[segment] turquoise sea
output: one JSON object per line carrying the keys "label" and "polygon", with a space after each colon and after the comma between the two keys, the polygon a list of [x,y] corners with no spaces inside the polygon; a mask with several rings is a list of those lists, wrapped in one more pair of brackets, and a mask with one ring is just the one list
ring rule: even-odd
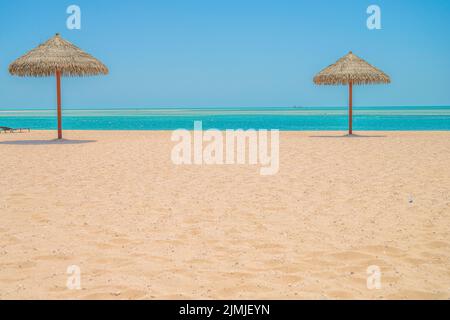
{"label": "turquoise sea", "polygon": [[[67,130],[156,130],[193,129],[194,121],[203,121],[203,129],[273,129],[298,131],[313,130],[346,130],[348,126],[347,107],[270,107],[264,108],[243,107],[239,108],[159,108],[137,109],[84,110],[63,110],[63,127]],[[401,130],[450,130],[450,106],[427,107],[363,107],[355,108],[354,119],[354,129],[366,131]],[[5,126],[17,128],[30,128],[36,130],[45,130],[56,129],[56,110],[9,110],[1,109],[0,114],[0,126]]]}

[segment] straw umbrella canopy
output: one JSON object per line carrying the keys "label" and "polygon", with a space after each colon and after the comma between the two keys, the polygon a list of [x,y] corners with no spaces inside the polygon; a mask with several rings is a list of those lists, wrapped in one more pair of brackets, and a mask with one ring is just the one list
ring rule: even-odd
{"label": "straw umbrella canopy", "polygon": [[107,75],[109,72],[107,67],[101,62],[64,39],[58,33],[55,36],[37,47],[15,61],[9,67],[10,74],[22,77],[48,77],[55,76],[57,84],[58,126],[58,139],[62,139],[62,126],[61,95],[61,76],[66,76],[71,77],[82,76]]}
{"label": "straw umbrella canopy", "polygon": [[320,72],[314,77],[314,83],[318,85],[349,85],[349,134],[353,135],[353,125],[352,121],[353,115],[353,85],[380,84],[389,84],[391,81],[389,76],[382,71],[371,65],[351,52],[345,56],[332,65],[331,65]]}

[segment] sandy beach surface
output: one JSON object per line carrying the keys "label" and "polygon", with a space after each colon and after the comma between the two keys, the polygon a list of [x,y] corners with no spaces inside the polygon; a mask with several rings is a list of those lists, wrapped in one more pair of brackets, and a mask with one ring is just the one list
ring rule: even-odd
{"label": "sandy beach surface", "polygon": [[[336,132],[285,132],[280,135],[280,172],[273,176],[259,176],[259,166],[175,166],[169,157],[174,143],[170,141],[171,132],[120,132],[70,131],[65,133],[67,141],[61,144],[54,142],[55,132],[38,131],[29,133],[0,134],[0,299],[417,299],[450,299],[450,132],[360,132],[361,137],[347,138]],[[66,285],[68,277],[67,270],[71,265],[79,266],[81,273],[81,290],[69,290]],[[377,266],[381,272],[381,289],[367,288],[367,268]]]}

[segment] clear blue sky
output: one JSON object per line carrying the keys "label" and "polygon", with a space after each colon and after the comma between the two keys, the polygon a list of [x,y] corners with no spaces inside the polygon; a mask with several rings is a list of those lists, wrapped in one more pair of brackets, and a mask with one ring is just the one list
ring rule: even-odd
{"label": "clear blue sky", "polygon": [[[63,79],[63,103],[65,108],[232,106],[330,106],[347,105],[347,92],[345,87],[315,87],[311,79],[321,69],[334,62],[350,50],[391,75],[393,82],[390,86],[368,86],[355,88],[355,103],[362,106],[421,105],[450,105],[450,1],[446,0],[315,0],[161,0],[157,1],[141,0],[118,1],[96,0],[40,0],[0,0],[0,108],[52,108],[55,104],[55,80],[51,78],[19,78],[10,76],[7,71],[9,63],[58,32],[65,38],[103,61],[110,68],[110,76],[103,77]],[[366,8],[372,4],[380,5],[382,12],[382,30],[369,31],[366,26]],[[72,4],[80,5],[82,12],[82,30],[71,30],[66,29],[66,8]]]}

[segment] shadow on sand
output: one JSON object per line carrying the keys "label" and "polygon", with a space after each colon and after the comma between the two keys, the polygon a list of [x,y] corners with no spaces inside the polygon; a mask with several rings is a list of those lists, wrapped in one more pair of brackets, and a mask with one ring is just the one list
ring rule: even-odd
{"label": "shadow on sand", "polygon": [[347,134],[345,135],[322,135],[310,136],[310,138],[334,138],[338,139],[343,138],[347,139],[356,138],[384,138],[387,136],[383,135],[361,135],[353,134],[351,135]]}
{"label": "shadow on sand", "polygon": [[65,140],[67,139],[60,140],[54,139],[56,140],[28,140],[6,141],[0,141],[0,145],[53,145],[74,145],[81,144],[94,143],[98,141],[94,140]]}

